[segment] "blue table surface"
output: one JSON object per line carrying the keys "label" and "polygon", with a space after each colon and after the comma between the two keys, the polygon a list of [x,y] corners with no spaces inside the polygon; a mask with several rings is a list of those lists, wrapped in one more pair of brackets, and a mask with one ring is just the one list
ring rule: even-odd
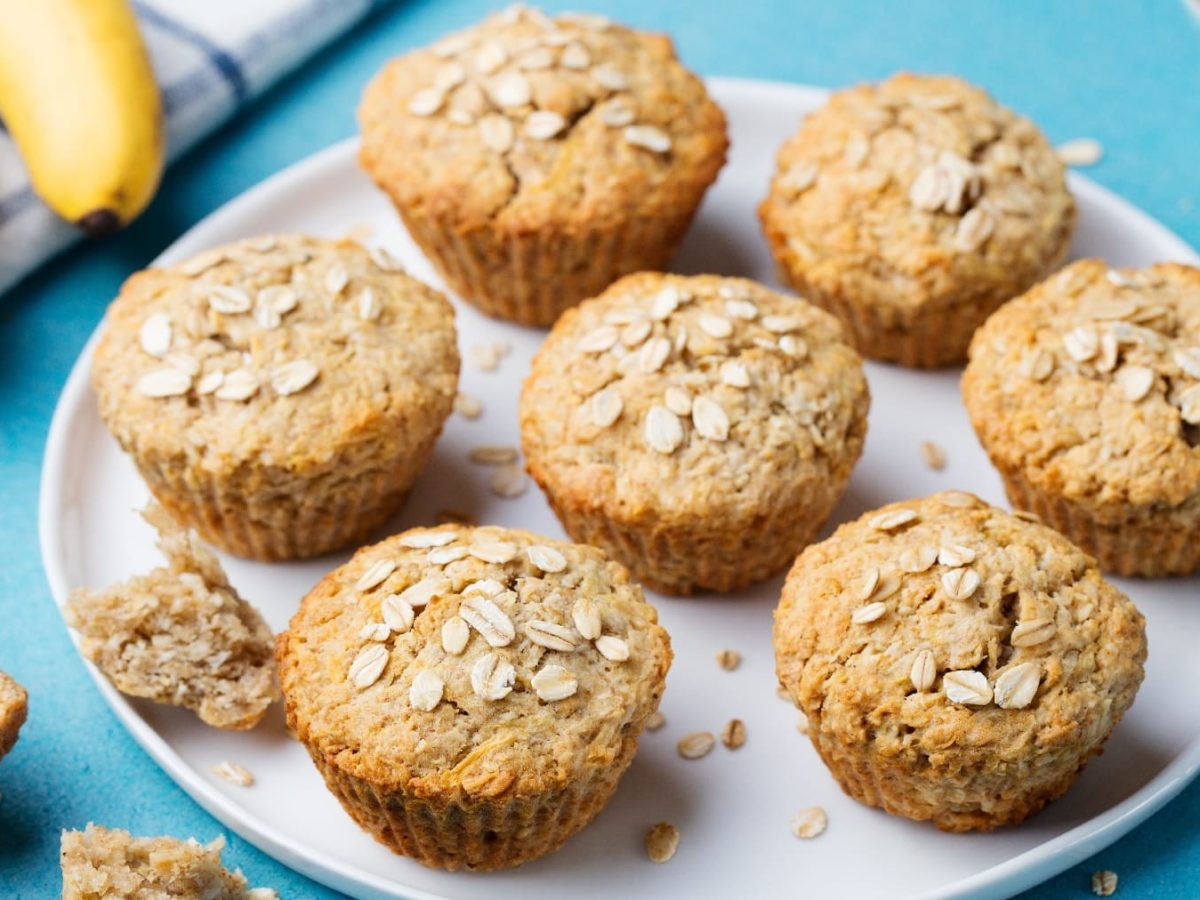
{"label": "blue table surface", "polygon": [[[354,110],[363,84],[387,58],[479,18],[496,5],[482,0],[420,0],[386,8],[315,58],[174,167],[148,213],[121,235],[69,251],[0,300],[0,666],[31,689],[31,716],[14,751],[0,766],[0,895],[45,898],[59,891],[58,832],[94,821],[147,834],[211,837],[225,830],[186,796],[127,735],[102,701],[74,651],[50,597],[35,540],[38,481],[47,427],[69,368],[123,279],[205,215],[267,176],[355,131]],[[1105,159],[1087,173],[1168,224],[1195,247],[1200,243],[1200,29],[1177,0],[1057,0],[992,0],[973,3],[767,0],[733,3],[720,0],[594,0],[592,8],[635,26],[671,32],[685,62],[701,73],[765,78],[832,86],[881,77],[900,69],[957,73],[990,89],[998,98],[1040,123],[1054,142],[1090,135],[1103,142]],[[1180,897],[1200,894],[1200,783],[1120,842],[1024,896],[1035,898],[1088,895],[1091,871],[1105,867],[1119,872],[1121,897]],[[336,897],[230,833],[226,861],[243,869],[253,885],[274,885],[284,897]]]}

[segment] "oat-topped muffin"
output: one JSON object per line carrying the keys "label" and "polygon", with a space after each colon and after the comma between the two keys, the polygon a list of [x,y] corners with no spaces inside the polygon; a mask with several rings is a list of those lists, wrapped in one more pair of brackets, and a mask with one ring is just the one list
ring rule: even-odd
{"label": "oat-topped muffin", "polygon": [[391,198],[410,232],[452,288],[489,314],[528,324],[549,325],[563,309],[598,292],[624,273],[666,266],[704,194],[723,164],[728,143],[724,117],[697,77],[679,65],[668,37],[634,31],[593,15],[547,16],[533,9],[515,7],[389,63],[367,87],[359,112],[362,134],[361,164]]}
{"label": "oat-topped muffin", "polygon": [[573,539],[599,546],[630,567],[645,585],[669,593],[735,589],[778,572],[813,538],[839,498],[863,447],[869,398],[860,358],[844,341],[836,319],[808,304],[744,279],[666,276],[646,273],[624,278],[599,297],[563,315],[535,357],[520,402],[522,441],[530,470]]}
{"label": "oat-topped muffin", "polygon": [[103,590],[79,589],[72,591],[63,613],[69,625],[80,633],[81,650],[122,693],[193,710],[206,725],[241,730],[255,727],[277,697],[272,632],[259,611],[237,594],[215,556],[201,544],[195,532],[177,527],[161,507],[153,505],[142,514],[159,532],[157,544],[169,564]]}
{"label": "oat-topped muffin", "polygon": [[361,540],[396,511],[426,459],[453,405],[459,364],[452,308],[438,293],[402,273],[386,253],[367,251],[354,242],[273,235],[218,247],[177,265],[135,273],[110,307],[91,373],[105,424],[135,461],[155,496],[174,517],[229,553],[269,560],[311,556]]}
{"label": "oat-topped muffin", "polygon": [[991,507],[971,495],[950,490],[924,499],[892,504],[840,527],[832,537],[803,551],[788,577],[775,618],[774,639],[779,680],[809,719],[808,732],[819,754],[846,792],[862,802],[954,832],[1018,823],[1066,791],[1130,706],[1142,680],[1146,650],[1144,620],[1128,598],[1101,577],[1092,560],[1055,531]]}
{"label": "oat-topped muffin", "polygon": [[247,881],[240,871],[228,871],[221,863],[220,854],[226,844],[222,835],[203,846],[193,839],[181,840],[171,837],[136,837],[121,829],[110,829],[89,823],[85,831],[63,830],[61,838],[60,862],[63,881],[62,900],[111,900],[115,898],[138,898],[142,900],[163,900],[174,897],[210,900],[251,900],[277,896],[274,891],[259,889],[247,892]]}
{"label": "oat-topped muffin", "polygon": [[6,755],[12,748],[16,741],[21,727],[26,720],[28,708],[28,696],[24,688],[4,672],[0,672],[0,757]]}
{"label": "oat-topped muffin", "polygon": [[1200,269],[1176,264],[1113,270],[1100,260],[1079,261],[997,312],[977,334],[963,381],[964,397],[977,434],[1005,481],[1012,504],[1035,513],[1097,557],[1104,568],[1125,575],[1157,576],[1188,573],[1200,566]]}
{"label": "oat-topped muffin", "polygon": [[811,114],[781,149],[769,193],[760,207],[760,218],[783,276],[802,295],[839,316],[847,325],[854,343],[866,356],[929,368],[962,361],[973,330],[998,306],[1042,278],[1065,258],[1077,215],[1066,186],[1064,168],[1035,124],[998,104],[983,91],[955,78],[899,74],[877,85],[863,85],[834,93],[825,107]]}
{"label": "oat-topped muffin", "polygon": [[276,647],[288,721],[344,808],[362,827],[393,850],[429,866],[483,870],[516,865],[558,848],[604,806],[631,760],[646,718],[657,709],[671,657],[668,637],[627,571],[595,548],[544,539],[524,531],[448,526],[411,530],[360,551],[349,563],[329,574],[306,598]]}

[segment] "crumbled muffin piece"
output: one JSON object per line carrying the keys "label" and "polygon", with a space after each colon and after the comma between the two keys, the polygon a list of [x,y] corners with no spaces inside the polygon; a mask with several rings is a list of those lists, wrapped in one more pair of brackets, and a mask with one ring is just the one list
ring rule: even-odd
{"label": "crumbled muffin piece", "polygon": [[27,718],[27,691],[6,673],[0,672],[0,757],[5,756],[16,742],[19,730]]}
{"label": "crumbled muffin piece", "polygon": [[60,859],[63,881],[62,900],[110,900],[114,898],[136,898],[140,900],[164,900],[181,897],[208,900],[247,900],[260,895],[247,890],[247,882],[240,870],[230,871],[221,865],[220,854],[226,842],[222,835],[203,846],[193,838],[182,840],[167,836],[153,837],[136,837],[121,829],[110,829],[89,823],[84,831],[66,830],[62,833]]}
{"label": "crumbled muffin piece", "polygon": [[277,696],[272,634],[261,614],[231,587],[216,557],[202,545],[194,531],[178,528],[162,508],[152,504],[142,515],[159,531],[158,545],[169,564],[100,592],[82,588],[72,592],[66,610],[68,623],[82,634],[82,652],[124,693],[194,710],[205,723],[221,728],[246,729],[254,727]]}

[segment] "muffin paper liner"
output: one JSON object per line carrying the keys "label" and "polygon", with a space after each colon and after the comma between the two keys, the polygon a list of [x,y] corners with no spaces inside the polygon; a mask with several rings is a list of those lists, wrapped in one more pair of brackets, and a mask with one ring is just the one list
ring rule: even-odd
{"label": "muffin paper liner", "polygon": [[1098,522],[1088,510],[1061,497],[1047,494],[1028,482],[1019,470],[1000,468],[1007,495],[1013,507],[1034,513],[1046,524],[1063,534],[1096,559],[1103,570],[1122,576],[1158,577],[1189,574],[1200,567],[1200,520],[1191,528],[1182,528],[1169,517],[1131,508],[1129,518],[1115,525]]}
{"label": "muffin paper liner", "polygon": [[475,795],[459,788],[450,796],[438,796],[437,791],[426,791],[424,797],[402,787],[383,787],[348,773],[314,747],[307,749],[329,788],[356,823],[385,846],[428,867],[485,871],[519,865],[558,849],[568,838],[588,824],[610,799],[636,751],[637,733],[626,737],[620,755],[609,764],[590,768],[589,775],[530,795],[508,796],[503,790],[496,796]]}

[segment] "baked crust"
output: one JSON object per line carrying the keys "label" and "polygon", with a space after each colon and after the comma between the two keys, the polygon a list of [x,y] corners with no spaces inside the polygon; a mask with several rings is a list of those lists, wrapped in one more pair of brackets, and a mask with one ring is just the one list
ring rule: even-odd
{"label": "baked crust", "polygon": [[1112,270],[1101,260],[1078,261],[998,311],[976,335],[963,381],[964,400],[979,439],[1004,478],[1013,505],[1032,511],[1098,558],[1103,568],[1123,575],[1159,576],[1192,572],[1200,565],[1200,269],[1176,264]]}
{"label": "baked crust", "polygon": [[1142,680],[1146,649],[1143,618],[1126,596],[1102,578],[1093,560],[1053,530],[990,507],[971,495],[954,491],[886,506],[840,527],[831,538],[804,550],[789,573],[775,617],[774,639],[779,680],[808,718],[808,733],[822,759],[847,793],[867,804],[951,831],[982,830],[1019,822],[1067,790],[1087,761],[1097,754],[1134,699]]}
{"label": "baked crust", "polygon": [[[657,707],[671,658],[668,636],[626,570],[595,548],[547,540],[523,531],[445,526],[409,531],[359,551],[349,563],[327,575],[305,599],[276,645],[288,722],[349,814],[381,843],[428,866],[482,870],[516,865],[554,850],[595,815],[611,795],[634,753],[644,721]],[[628,659],[603,642],[583,638],[574,605],[583,600],[596,604],[602,634],[621,639]],[[561,699],[546,699],[543,672],[561,666],[575,689]],[[470,610],[493,610],[509,628],[507,640],[483,631]],[[567,637],[562,650],[535,641],[529,630],[546,621]],[[422,602],[389,628],[406,597]],[[457,624],[466,634],[460,648],[443,635]],[[386,660],[368,674],[359,664],[374,653]],[[478,681],[490,657],[495,680]],[[432,678],[437,686],[422,702],[422,686]]]}
{"label": "baked crust", "polygon": [[845,323],[853,343],[869,357],[923,368],[962,362],[972,333],[992,311],[1042,278],[1064,260],[1076,221],[1076,208],[1066,186],[1064,168],[1035,124],[1003,107],[983,91],[957,78],[901,73],[877,84],[835,91],[825,106],[808,116],[779,152],[769,192],[759,209],[761,223],[785,280],[802,296],[836,314]]}
{"label": "baked crust", "polygon": [[550,18],[535,10],[514,8],[389,62],[366,88],[359,111],[362,136],[361,164],[393,201],[411,234],[454,291],[490,314],[529,324],[550,325],[561,311],[630,272],[666,266],[703,196],[723,165],[728,145],[724,116],[698,78],[679,64],[668,37],[634,31],[595,16],[567,15]]}
{"label": "baked crust", "polygon": [[179,521],[198,530],[206,540],[237,555],[274,560],[316,555],[362,539],[396,511],[427,458],[453,404],[459,366],[452,307],[439,293],[400,272],[386,255],[368,252],[357,243],[296,236],[267,236],[223,246],[166,269],[148,269],[129,278],[109,310],[93,363],[92,378],[105,424],[132,458],[160,503]]}
{"label": "baked crust", "polygon": [[[573,539],[599,546],[631,568],[641,583],[667,593],[736,589],[780,571],[816,533],[840,497],[864,442],[869,396],[860,358],[843,340],[838,321],[813,306],[745,279],[643,273],[623,278],[599,297],[565,313],[535,356],[520,401],[522,443],[530,471]],[[664,421],[678,439],[656,447],[651,432],[655,419]]]}
{"label": "baked crust", "polygon": [[0,758],[7,754],[15,744],[21,727],[27,719],[28,707],[28,695],[24,688],[4,672],[0,672]]}

